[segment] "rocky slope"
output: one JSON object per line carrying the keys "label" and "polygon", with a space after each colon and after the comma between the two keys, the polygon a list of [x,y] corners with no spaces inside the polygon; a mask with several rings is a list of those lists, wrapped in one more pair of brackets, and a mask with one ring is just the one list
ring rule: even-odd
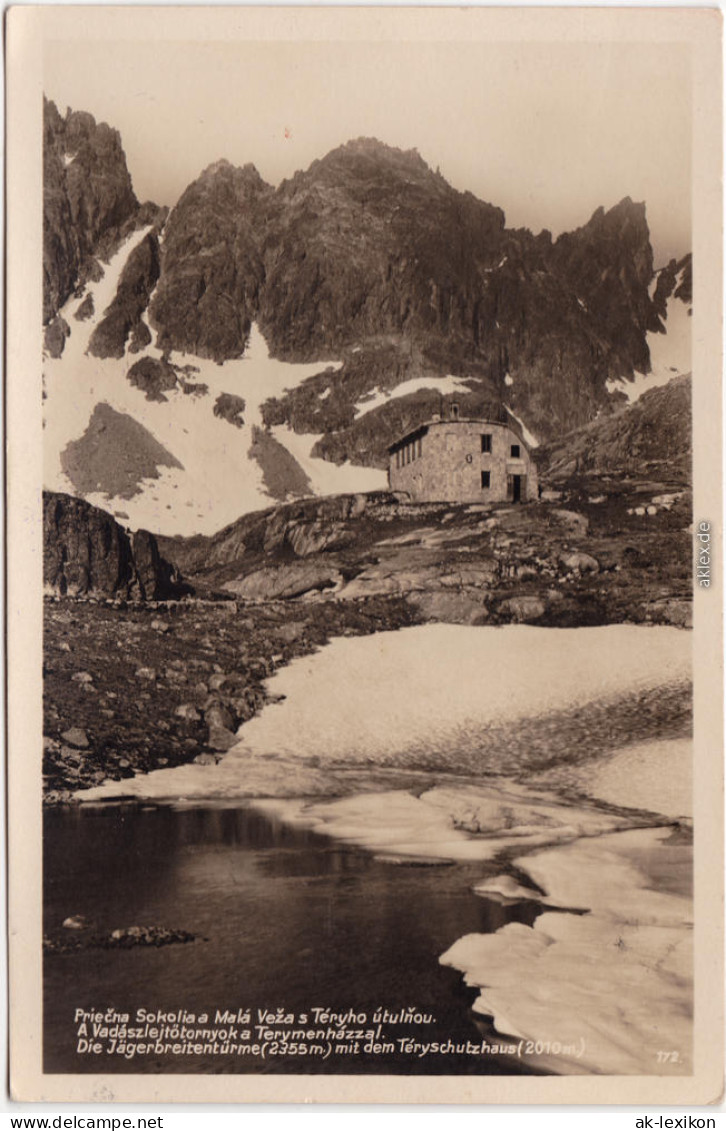
{"label": "rocky slope", "polygon": [[226,594],[251,603],[282,601],[322,603],[326,608],[373,598],[403,598],[416,619],[469,624],[527,622],[565,627],[629,621],[690,624],[691,575],[688,494],[682,491],[665,494],[661,483],[632,482],[616,495],[587,496],[576,486],[577,510],[565,495],[561,500],[521,507],[407,503],[384,493],[304,501],[247,516],[212,538],[160,539],[161,549],[199,592]]}
{"label": "rocky slope", "polygon": [[687,489],[691,482],[692,443],[691,378],[689,374],[673,378],[667,385],[647,390],[638,401],[572,432],[538,453],[548,481],[556,485],[580,475],[589,481],[591,489],[595,490],[595,479],[606,477],[610,482],[609,491],[621,489],[623,482],[634,478],[659,481],[663,488]]}
{"label": "rocky slope", "polygon": [[43,569],[45,591],[63,596],[98,596],[143,599],[158,599],[181,595],[188,590],[180,581],[173,567],[161,557],[156,539],[146,531],[140,530],[130,535],[108,514],[82,500],[46,491],[43,498],[43,522],[44,544]]}

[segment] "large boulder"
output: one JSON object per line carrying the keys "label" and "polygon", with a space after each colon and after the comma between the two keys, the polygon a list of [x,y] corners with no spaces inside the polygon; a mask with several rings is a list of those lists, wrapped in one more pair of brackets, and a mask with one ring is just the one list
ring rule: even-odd
{"label": "large boulder", "polygon": [[227,582],[225,589],[246,600],[255,601],[296,598],[308,593],[332,588],[341,580],[341,576],[334,566],[310,562],[301,562],[272,567],[265,567],[250,574],[245,577]]}
{"label": "large boulder", "polygon": [[449,624],[476,625],[485,623],[488,618],[488,607],[473,594],[445,591],[433,591],[422,593],[417,593],[409,598],[409,603],[413,604],[422,618],[426,621]]}

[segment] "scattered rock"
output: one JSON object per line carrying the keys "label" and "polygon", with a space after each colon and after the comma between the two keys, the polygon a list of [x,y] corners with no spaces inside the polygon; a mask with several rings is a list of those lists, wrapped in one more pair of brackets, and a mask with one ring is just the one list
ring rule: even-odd
{"label": "scattered rock", "polygon": [[134,926],[124,929],[116,929],[108,936],[107,940],[100,941],[96,945],[118,946],[126,948],[133,946],[161,946],[194,941],[196,936],[188,931],[154,926]]}
{"label": "scattered rock", "polygon": [[589,527],[589,521],[586,516],[574,511],[559,509],[554,509],[550,512],[550,516],[557,524],[574,533],[581,534],[586,534]]}
{"label": "scattered rock", "polygon": [[61,737],[71,746],[81,748],[86,748],[90,745],[88,737],[86,733],[82,728],[77,727],[73,727],[63,733]]}
{"label": "scattered rock", "polygon": [[143,357],[130,368],[127,374],[127,379],[131,384],[144,392],[147,400],[157,402],[166,402],[167,398],[163,393],[172,391],[177,387],[178,377],[176,369],[166,360],[149,357]]}
{"label": "scattered rock", "polygon": [[82,671],[75,673],[71,676],[71,681],[81,684],[89,684],[93,682],[93,677],[90,673]]}
{"label": "scattered rock", "polygon": [[218,726],[212,726],[209,731],[209,735],[206,744],[210,749],[222,752],[226,751],[239,742],[239,738],[231,731],[224,727]]}
{"label": "scattered rock", "polygon": [[465,594],[450,592],[433,592],[429,593],[417,594],[409,599],[424,620],[444,623],[473,625],[485,623],[488,618],[488,610],[483,602]]}
{"label": "scattered rock", "polygon": [[518,623],[528,623],[539,619],[545,614],[545,605],[540,598],[533,596],[517,596],[506,600],[499,605],[498,611],[500,615],[508,618]]}
{"label": "scattered rock", "polygon": [[200,721],[201,717],[200,713],[194,705],[186,703],[178,706],[174,713],[176,717],[189,721]]}
{"label": "scattered rock", "polygon": [[600,566],[597,560],[589,554],[582,552],[566,552],[560,556],[560,563],[567,569],[572,571],[577,570],[581,572],[591,572],[596,573],[600,571]]}
{"label": "scattered rock", "polygon": [[76,931],[88,929],[89,921],[86,916],[78,914],[66,918],[62,924],[63,928]]}
{"label": "scattered rock", "polygon": [[229,730],[233,726],[234,722],[231,714],[225,707],[220,704],[215,704],[207,709],[204,716],[206,724],[211,728],[220,727]]}

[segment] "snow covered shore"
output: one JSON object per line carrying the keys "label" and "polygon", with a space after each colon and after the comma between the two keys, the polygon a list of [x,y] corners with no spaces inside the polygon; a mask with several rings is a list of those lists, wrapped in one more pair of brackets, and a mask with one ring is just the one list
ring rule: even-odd
{"label": "snow covered shore", "polygon": [[[79,800],[107,800],[121,795],[190,804],[256,797],[256,805],[387,858],[414,861],[482,861],[481,896],[506,902],[531,899],[551,908],[530,927],[513,923],[492,934],[459,938],[440,959],[482,990],[474,1009],[493,1018],[500,1033],[557,1045],[558,1053],[531,1062],[555,1072],[678,1074],[689,1071],[692,985],[689,821],[691,744],[687,738],[664,739],[655,732],[651,740],[601,753],[595,761],[552,742],[552,766],[540,774],[510,775],[488,749],[474,776],[452,770],[463,745],[474,753],[492,726],[517,719],[556,720],[558,711],[617,702],[635,691],[658,691],[690,679],[691,634],[669,627],[616,626],[562,630],[515,626],[497,628],[432,625],[360,638],[343,638],[279,671],[269,689],[284,698],[244,726],[239,741],[216,766],[190,765],[111,783],[77,794]],[[678,1050],[678,1060],[658,1062],[658,1049]]]}
{"label": "snow covered shore", "polygon": [[[691,1072],[693,985],[691,873],[690,844],[681,842],[677,833],[663,828],[625,831],[575,842],[514,860],[514,864],[525,871],[555,906],[580,909],[584,914],[549,912],[538,917],[533,927],[512,922],[491,935],[473,934],[458,940],[439,960],[463,972],[467,984],[482,988],[474,1009],[493,1018],[498,1031],[565,1050],[545,1059],[551,1070],[610,1074],[679,1075]],[[497,884],[494,879],[477,887],[482,895],[496,895]],[[666,1048],[674,1057],[665,1061],[659,1054]],[[532,1061],[544,1068],[542,1056]]]}

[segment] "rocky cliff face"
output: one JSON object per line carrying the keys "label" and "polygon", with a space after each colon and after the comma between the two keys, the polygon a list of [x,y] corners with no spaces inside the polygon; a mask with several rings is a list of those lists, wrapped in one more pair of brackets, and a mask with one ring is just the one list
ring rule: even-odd
{"label": "rocky cliff face", "polygon": [[80,499],[45,491],[43,501],[44,547],[44,584],[46,591],[60,595],[81,596],[90,595],[143,599],[161,599],[182,593],[185,589],[175,569],[161,557],[155,537],[144,530],[129,535],[109,514]]}
{"label": "rocky cliff face", "polygon": [[502,238],[504,215],[500,209],[452,189],[440,175],[433,173],[415,151],[403,152],[366,138],[342,146],[280,186],[268,206],[263,247],[266,275],[260,308],[260,325],[281,356],[318,356],[325,351],[384,334],[434,334],[467,341],[472,337],[477,293],[482,273],[493,266]]}
{"label": "rocky cliff face", "polygon": [[260,284],[265,274],[259,253],[257,219],[260,207],[271,192],[252,165],[239,170],[224,160],[206,169],[185,192],[172,212],[165,229],[162,262],[162,276],[150,309],[151,322],[158,332],[158,344],[163,349],[177,349],[217,360],[242,355],[246,343],[251,321],[258,309]]}
{"label": "rocky cliff face", "polygon": [[54,103],[44,100],[44,323],[49,321],[72,292],[84,273],[92,270],[92,259],[100,251],[103,240],[114,236],[136,213],[139,206],[133,190],[120,137],[117,131],[86,113],[69,111],[63,118]]}

